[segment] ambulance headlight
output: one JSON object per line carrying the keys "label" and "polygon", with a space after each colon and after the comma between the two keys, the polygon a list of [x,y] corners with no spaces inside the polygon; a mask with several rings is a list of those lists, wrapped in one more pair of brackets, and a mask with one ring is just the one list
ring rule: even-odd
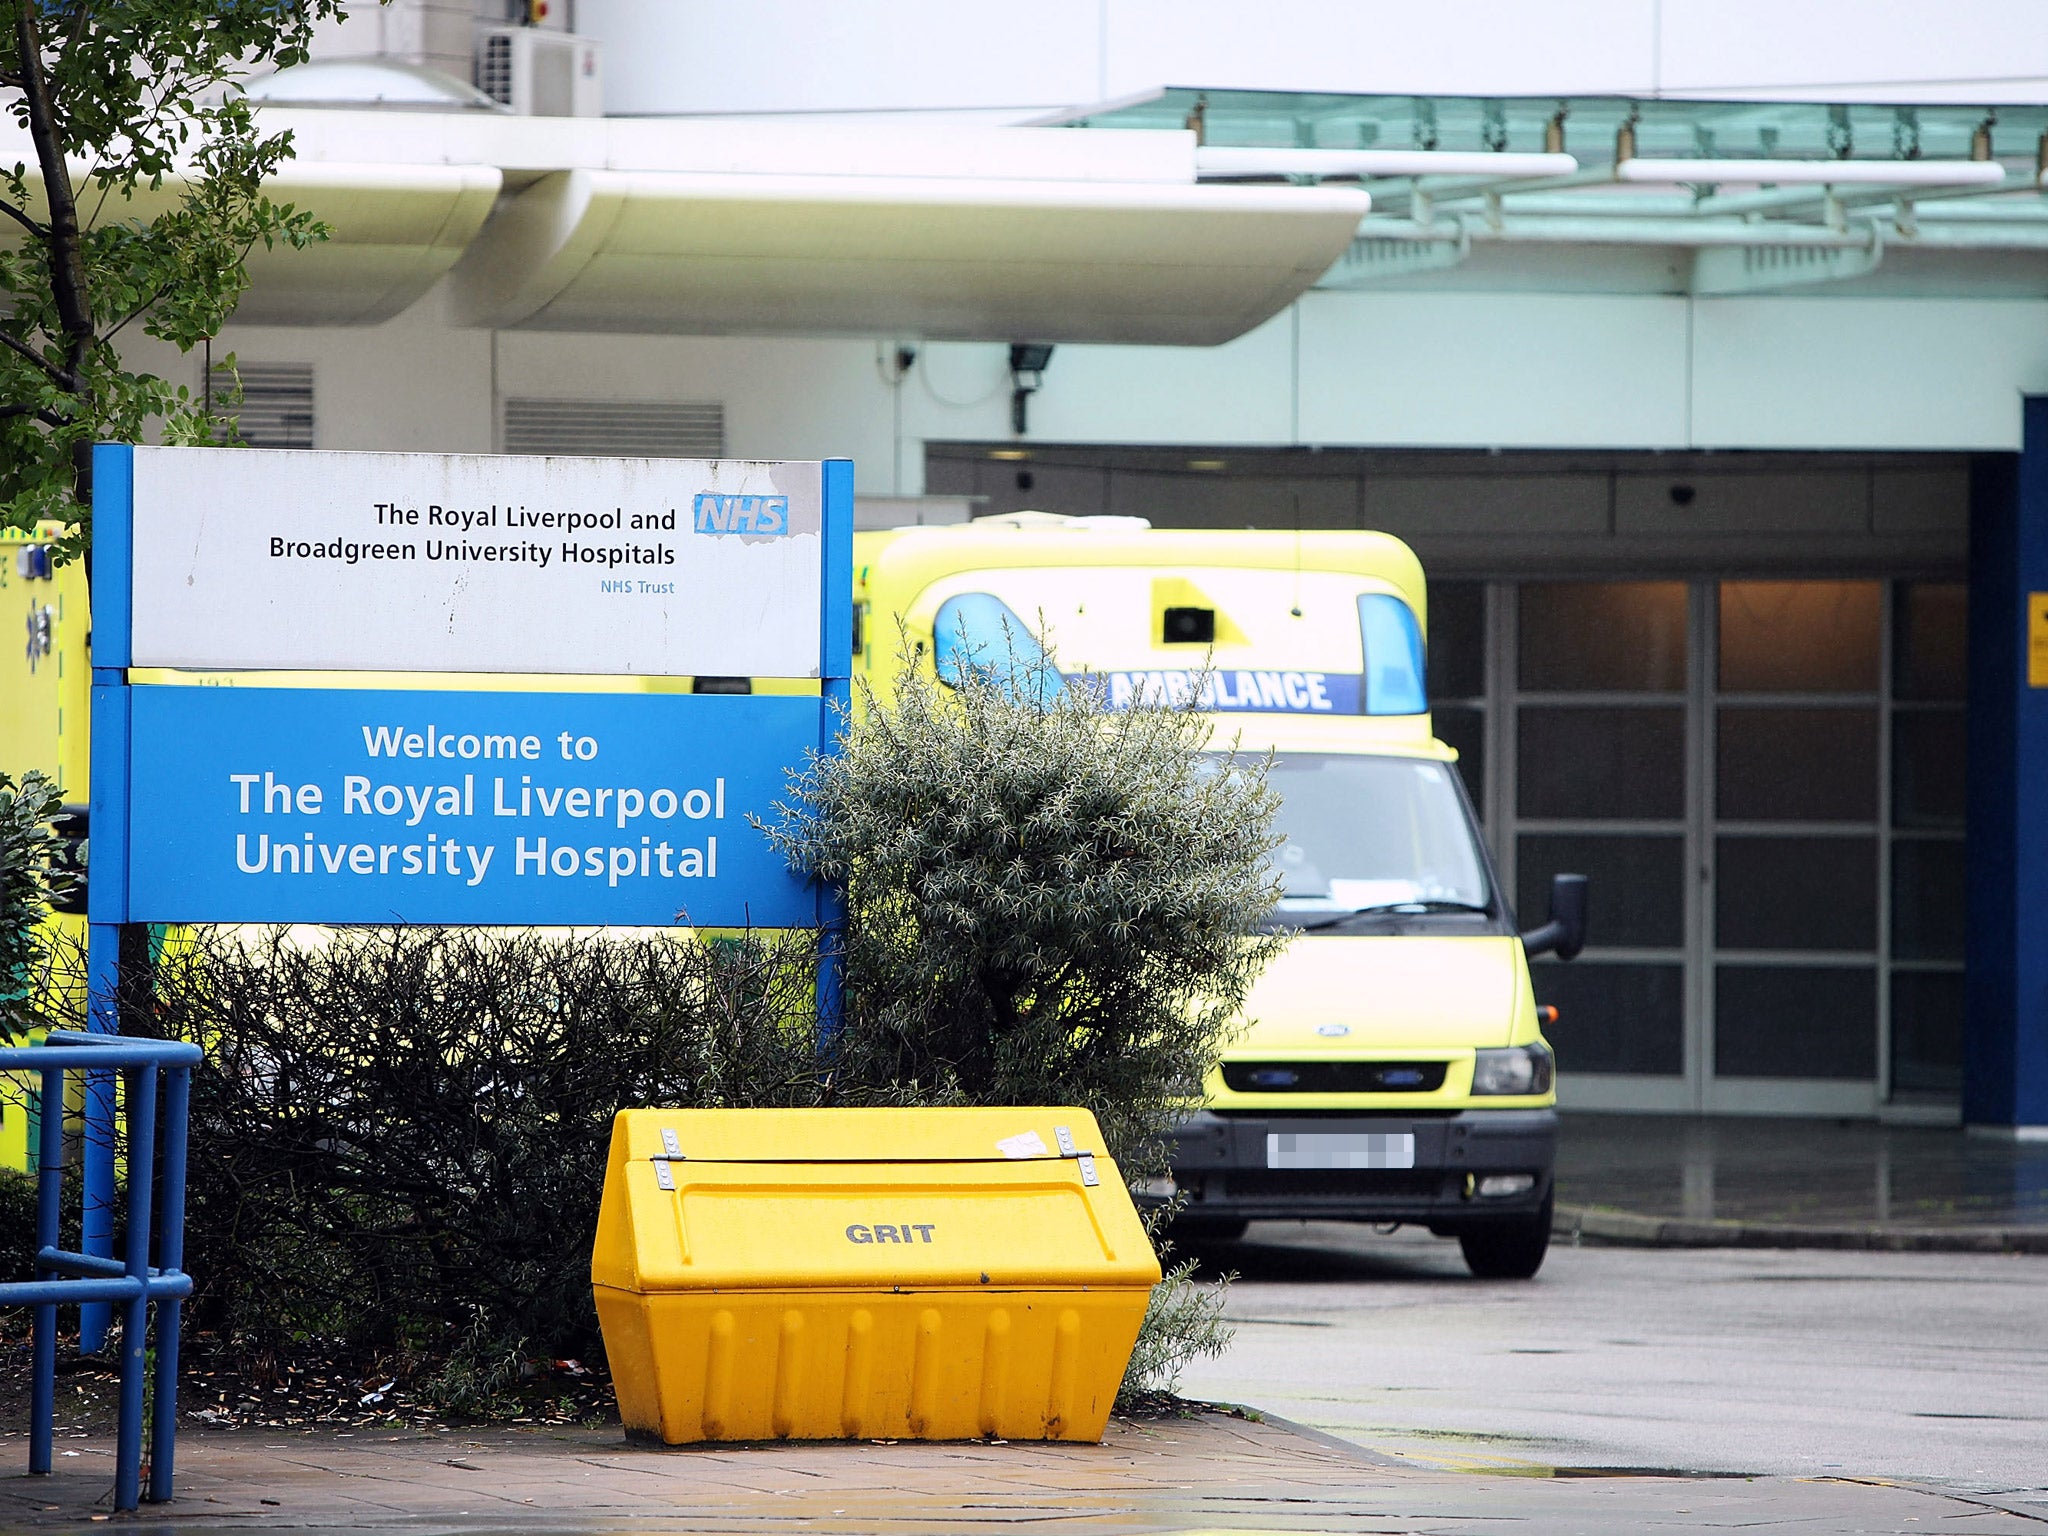
{"label": "ambulance headlight", "polygon": [[1504,1049],[1482,1049],[1475,1053],[1472,1093],[1476,1095],[1499,1095],[1528,1096],[1549,1093],[1554,1083],[1554,1059],[1549,1049],[1539,1043]]}

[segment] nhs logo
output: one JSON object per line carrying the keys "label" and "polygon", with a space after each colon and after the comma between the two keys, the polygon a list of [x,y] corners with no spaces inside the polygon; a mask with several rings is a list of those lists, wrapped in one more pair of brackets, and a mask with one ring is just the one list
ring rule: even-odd
{"label": "nhs logo", "polygon": [[763,536],[786,536],[790,531],[787,496],[698,493],[694,501],[694,530],[699,533]]}

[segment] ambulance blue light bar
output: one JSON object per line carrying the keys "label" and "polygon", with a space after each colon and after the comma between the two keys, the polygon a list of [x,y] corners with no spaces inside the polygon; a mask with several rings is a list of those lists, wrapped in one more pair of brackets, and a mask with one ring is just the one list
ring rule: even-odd
{"label": "ambulance blue light bar", "polygon": [[940,680],[957,687],[969,671],[1046,702],[1060,686],[1100,689],[1112,710],[1144,705],[1175,707],[1190,705],[1212,712],[1398,716],[1427,712],[1423,639],[1414,612],[1400,597],[1389,594],[1362,594],[1357,601],[1365,667],[1363,673],[1299,669],[1215,667],[1057,671],[1033,630],[1000,599],[988,593],[964,593],[947,600],[935,615],[935,666]]}

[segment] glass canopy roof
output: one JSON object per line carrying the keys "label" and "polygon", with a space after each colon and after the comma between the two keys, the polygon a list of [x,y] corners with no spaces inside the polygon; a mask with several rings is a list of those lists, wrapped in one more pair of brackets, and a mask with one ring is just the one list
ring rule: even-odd
{"label": "glass canopy roof", "polygon": [[1359,181],[1373,202],[1347,255],[1320,285],[1359,286],[1463,266],[1477,246],[1690,248],[1700,255],[1685,268],[1693,293],[1745,293],[1813,283],[1977,283],[1992,269],[2031,292],[2048,280],[2038,258],[2048,252],[2048,106],[1528,97],[1369,96],[1170,88],[1059,119],[1080,128],[1194,129],[1200,180]]}
{"label": "glass canopy roof", "polygon": [[1633,124],[1636,153],[1645,157],[1770,159],[1967,159],[1979,128],[1990,124],[1993,154],[2005,161],[2033,161],[2048,123],[2048,106],[1898,105],[1569,97],[1374,96],[1172,88],[1065,119],[1078,126],[1101,128],[1185,128],[1199,121],[1205,145],[1341,149],[1408,149],[1530,152],[1562,148],[1588,168],[1612,164],[1618,133]]}

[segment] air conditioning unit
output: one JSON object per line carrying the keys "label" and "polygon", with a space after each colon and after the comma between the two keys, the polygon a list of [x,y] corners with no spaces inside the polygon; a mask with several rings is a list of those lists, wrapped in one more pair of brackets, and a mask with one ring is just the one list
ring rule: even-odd
{"label": "air conditioning unit", "polygon": [[475,81],[479,89],[520,115],[593,117],[602,115],[602,43],[564,32],[528,27],[485,28],[479,36]]}

